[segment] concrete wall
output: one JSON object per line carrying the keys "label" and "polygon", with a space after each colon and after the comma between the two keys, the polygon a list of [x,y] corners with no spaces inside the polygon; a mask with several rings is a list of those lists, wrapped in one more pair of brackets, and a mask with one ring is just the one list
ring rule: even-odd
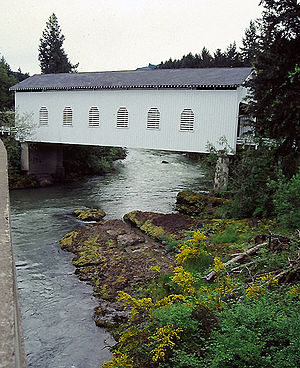
{"label": "concrete wall", "polygon": [[0,368],[26,368],[23,340],[19,302],[16,281],[15,267],[11,242],[10,223],[9,198],[7,171],[7,164],[6,151],[2,142],[0,139],[0,256],[0,345]]}
{"label": "concrete wall", "polygon": [[27,143],[21,143],[21,166],[22,170],[26,171],[30,174],[35,175],[42,175],[44,174],[51,175],[55,178],[59,179],[64,177],[63,158],[63,149],[62,145],[41,143],[36,144],[31,148]]}
{"label": "concrete wall", "polygon": [[[49,119],[49,126],[38,126],[35,134],[28,140],[37,142],[60,143],[66,143],[107,146],[118,146],[132,148],[148,148],[168,150],[198,152],[206,152],[207,141],[216,145],[220,137],[225,136],[231,147],[235,148],[237,135],[238,113],[239,102],[244,94],[244,88],[240,87],[235,90],[179,90],[174,89],[156,90],[139,89],[102,91],[98,90],[56,91],[34,92],[16,92],[16,106],[20,114],[26,113],[33,113],[33,121],[38,125],[40,108],[44,106],[48,109]],[[181,113],[185,108],[192,109],[195,115],[194,131],[179,131]],[[159,109],[161,118],[159,130],[146,129],[147,113],[152,106]],[[118,107],[126,107],[129,115],[129,128],[116,128],[116,118]],[[91,106],[98,106],[100,113],[100,127],[88,127],[88,113]],[[71,107],[73,112],[73,125],[70,127],[62,125],[63,109],[67,106]]]}

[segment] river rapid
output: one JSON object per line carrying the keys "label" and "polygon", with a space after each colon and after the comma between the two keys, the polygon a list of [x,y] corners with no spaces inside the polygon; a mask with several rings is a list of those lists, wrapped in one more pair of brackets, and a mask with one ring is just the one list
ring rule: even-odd
{"label": "river rapid", "polygon": [[174,212],[177,192],[186,189],[201,191],[208,188],[200,165],[183,154],[148,150],[129,150],[126,159],[115,163],[116,171],[105,176],[89,177],[76,182],[44,188],[11,191],[11,209],[12,236],[21,306],[26,356],[28,367],[37,368],[97,368],[104,362],[110,360],[111,354],[108,347],[114,344],[113,338],[103,329],[96,327],[93,320],[93,309],[98,304],[92,296],[92,288],[74,275],[74,267],[71,263],[72,255],[60,250],[58,242],[62,235],[84,225],[70,214],[74,209],[99,207],[107,213],[106,219],[122,218],[125,213],[135,210],[169,213]]}

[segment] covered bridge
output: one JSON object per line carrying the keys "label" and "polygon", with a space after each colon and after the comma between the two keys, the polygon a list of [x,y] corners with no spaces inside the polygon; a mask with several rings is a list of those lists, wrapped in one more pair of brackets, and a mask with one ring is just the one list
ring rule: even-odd
{"label": "covered bridge", "polygon": [[127,71],[50,74],[35,75],[12,87],[15,92],[15,100],[16,108],[20,115],[24,113],[32,114],[36,128],[29,140],[35,142],[57,144],[73,144],[126,147],[206,153],[208,141],[218,147],[217,141],[222,137],[226,137],[228,143],[234,150],[237,143],[239,119],[239,107],[247,92],[243,84],[251,74],[251,68],[240,67],[234,68],[173,69],[162,69]]}
{"label": "covered bridge", "polygon": [[184,151],[205,152],[207,142],[215,143],[224,135],[231,147],[235,148],[238,134],[239,106],[247,91],[242,85],[251,73],[251,68],[206,68],[204,69],[166,69],[86,73],[35,75],[12,87],[16,94],[15,103],[19,113],[32,113],[38,128],[30,140],[37,142],[110,146],[121,146],[133,148],[147,148]]}

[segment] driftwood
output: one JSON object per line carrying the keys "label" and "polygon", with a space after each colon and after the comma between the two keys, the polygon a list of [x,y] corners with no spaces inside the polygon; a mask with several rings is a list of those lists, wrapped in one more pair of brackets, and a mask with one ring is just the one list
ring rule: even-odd
{"label": "driftwood", "polygon": [[[249,249],[245,252],[241,253],[224,264],[225,268],[226,267],[232,264],[240,261],[246,257],[251,255],[261,248],[269,245],[269,242],[265,242],[260,244],[259,244]],[[215,271],[211,271],[206,277],[206,281],[210,281],[216,276],[216,272]]]}

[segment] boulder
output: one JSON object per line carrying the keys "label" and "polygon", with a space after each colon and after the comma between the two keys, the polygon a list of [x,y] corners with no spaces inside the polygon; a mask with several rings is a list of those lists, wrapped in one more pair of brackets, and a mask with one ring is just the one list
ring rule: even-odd
{"label": "boulder", "polygon": [[179,212],[190,216],[194,216],[204,218],[215,218],[224,217],[225,214],[230,201],[225,199],[212,196],[208,195],[204,193],[198,193],[187,190],[178,193],[177,198],[176,204],[176,208]]}
{"label": "boulder", "polygon": [[79,219],[83,221],[97,221],[95,222],[101,221],[104,216],[106,215],[104,211],[100,209],[79,209],[74,211],[74,215]]}

